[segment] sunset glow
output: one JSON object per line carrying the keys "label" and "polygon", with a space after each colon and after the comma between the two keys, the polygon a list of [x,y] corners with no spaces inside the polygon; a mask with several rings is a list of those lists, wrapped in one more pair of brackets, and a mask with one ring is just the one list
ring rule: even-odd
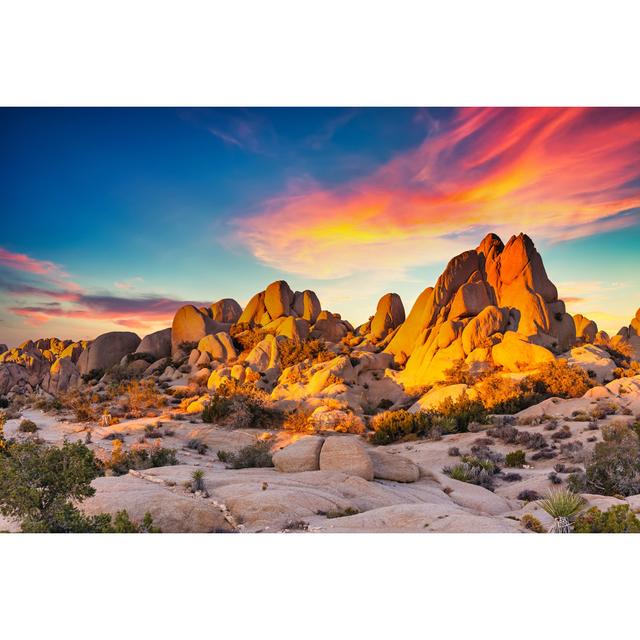
{"label": "sunset glow", "polygon": [[357,323],[368,319],[382,293],[398,291],[408,309],[423,288],[433,284],[449,258],[476,245],[489,230],[507,239],[513,233],[526,232],[534,239],[571,312],[585,313],[614,333],[632,315],[640,300],[637,272],[640,265],[640,110],[612,108],[467,108],[459,109],[88,109],[5,109],[0,112],[2,173],[0,193],[4,232],[0,244],[0,342],[15,344],[35,334],[84,339],[123,326],[142,334],[168,326],[176,309],[187,301],[201,306],[223,297],[235,297],[242,305],[268,282],[283,277],[296,289],[313,288],[325,306]]}

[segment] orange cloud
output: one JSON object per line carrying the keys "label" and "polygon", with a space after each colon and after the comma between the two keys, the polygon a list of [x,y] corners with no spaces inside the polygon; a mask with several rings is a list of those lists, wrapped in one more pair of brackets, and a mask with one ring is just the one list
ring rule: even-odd
{"label": "orange cloud", "polygon": [[637,224],[639,205],[640,109],[581,108],[460,109],[455,117],[413,150],[397,156],[369,176],[340,187],[326,189],[316,185],[266,202],[257,214],[235,221],[237,236],[263,264],[314,278],[332,278],[374,269],[395,271],[443,260],[468,247],[470,239],[489,229],[506,235],[518,229],[555,242]]}

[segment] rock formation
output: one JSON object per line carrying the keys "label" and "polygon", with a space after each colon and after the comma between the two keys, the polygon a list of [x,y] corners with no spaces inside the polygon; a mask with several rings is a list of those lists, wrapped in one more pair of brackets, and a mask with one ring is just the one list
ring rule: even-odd
{"label": "rock formation", "polygon": [[[525,235],[513,236],[505,246],[495,234],[488,234],[475,250],[466,251],[451,260],[433,289],[428,288],[419,296],[406,321],[398,330],[386,349],[400,365],[406,361],[406,367],[397,377],[406,386],[418,386],[445,379],[447,371],[458,361],[465,360],[470,363],[492,360],[509,370],[519,370],[524,362],[542,362],[554,358],[553,353],[567,349],[575,343],[576,332],[573,318],[565,312],[564,303],[558,299],[556,288],[548,278],[541,259],[530,238]],[[508,345],[498,346],[504,339],[509,340]]]}
{"label": "rock formation", "polygon": [[139,337],[135,333],[129,332],[110,332],[99,336],[82,353],[78,360],[77,366],[81,374],[85,374],[95,370],[105,370],[119,363],[122,358],[136,350],[141,341]]}
{"label": "rock formation", "polygon": [[171,350],[172,354],[177,356],[181,351],[181,345],[192,343],[197,343],[208,334],[215,334],[226,329],[228,325],[224,325],[216,321],[192,305],[185,305],[178,310],[174,317],[171,330]]}
{"label": "rock formation", "polygon": [[612,346],[622,343],[628,345],[635,359],[640,359],[640,307],[636,312],[634,317],[628,326],[622,327],[618,332],[618,334],[611,339]]}
{"label": "rock formation", "polygon": [[229,298],[225,298],[213,303],[211,306],[211,315],[212,319],[218,322],[232,324],[238,322],[242,313],[242,308],[236,300]]}
{"label": "rock formation", "polygon": [[273,321],[283,317],[302,318],[312,324],[316,322],[321,311],[320,303],[314,291],[293,292],[285,281],[277,281],[268,285],[266,289],[254,295],[248,303],[237,321],[240,324],[248,324],[252,326],[267,326]]}
{"label": "rock formation", "polygon": [[594,321],[587,318],[581,314],[575,314],[573,318],[576,330],[576,338],[581,341],[587,343],[593,343],[598,332],[597,324]]}
{"label": "rock formation", "polygon": [[376,311],[371,323],[370,333],[374,341],[379,341],[386,337],[389,332],[395,329],[405,321],[405,310],[401,299],[399,295],[395,293],[388,293],[379,300]]}
{"label": "rock formation", "polygon": [[141,341],[136,350],[136,353],[144,353],[152,355],[156,359],[165,358],[170,356],[172,347],[171,340],[171,328],[167,328],[147,335]]}

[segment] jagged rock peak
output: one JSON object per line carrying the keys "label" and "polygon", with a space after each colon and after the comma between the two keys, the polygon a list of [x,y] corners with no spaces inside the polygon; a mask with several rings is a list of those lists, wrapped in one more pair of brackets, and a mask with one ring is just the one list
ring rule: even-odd
{"label": "jagged rock peak", "polygon": [[[523,233],[512,236],[505,246],[497,234],[489,233],[475,249],[466,251],[451,259],[432,290],[425,290],[414,306],[406,322],[391,339],[386,351],[393,354],[398,363],[408,360],[404,374],[409,384],[424,384],[438,380],[453,361],[470,357],[474,361],[491,361],[490,349],[508,332],[518,334],[522,340],[555,350],[565,350],[575,343],[576,331],[573,319],[566,311],[564,303],[558,299],[557,289],[548,277],[540,255],[530,237]],[[481,345],[486,352],[466,353],[470,345]]]}

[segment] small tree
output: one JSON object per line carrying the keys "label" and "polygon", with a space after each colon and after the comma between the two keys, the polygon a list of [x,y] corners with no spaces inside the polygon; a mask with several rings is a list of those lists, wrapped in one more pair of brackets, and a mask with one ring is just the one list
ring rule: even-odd
{"label": "small tree", "polygon": [[95,491],[90,482],[102,473],[92,451],[80,442],[65,442],[62,447],[49,447],[33,441],[6,444],[5,455],[0,456],[0,514],[21,520],[21,529],[26,532],[83,532],[100,530],[95,519],[85,517],[73,504],[93,495]]}

